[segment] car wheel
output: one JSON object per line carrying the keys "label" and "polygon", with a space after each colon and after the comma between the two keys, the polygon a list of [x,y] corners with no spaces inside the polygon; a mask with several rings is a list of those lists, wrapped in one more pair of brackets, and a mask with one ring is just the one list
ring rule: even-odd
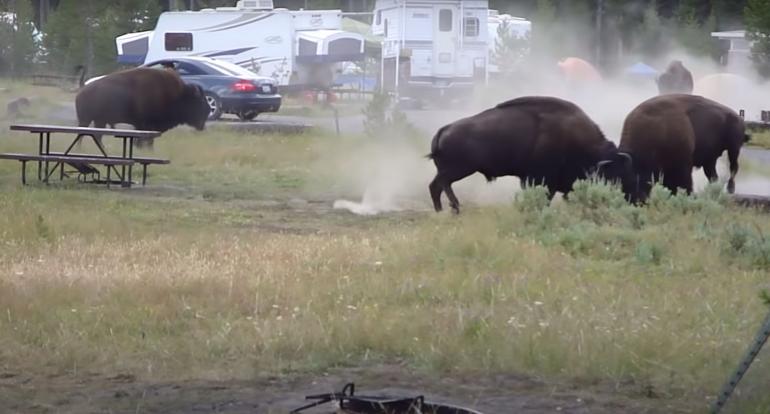
{"label": "car wheel", "polygon": [[250,121],[257,117],[259,113],[260,112],[254,111],[241,111],[237,113],[238,118],[243,121]]}
{"label": "car wheel", "polygon": [[212,93],[206,91],[205,97],[210,109],[208,120],[213,121],[219,119],[222,115],[222,110],[221,103],[219,97]]}

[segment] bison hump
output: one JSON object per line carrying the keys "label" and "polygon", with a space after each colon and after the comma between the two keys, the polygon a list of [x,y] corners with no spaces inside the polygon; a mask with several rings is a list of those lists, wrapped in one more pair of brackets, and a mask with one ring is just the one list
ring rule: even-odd
{"label": "bison hump", "polygon": [[544,111],[548,112],[580,109],[576,105],[568,101],[559,98],[546,96],[525,96],[503,102],[496,105],[496,108],[502,109],[509,108],[518,108],[539,111]]}

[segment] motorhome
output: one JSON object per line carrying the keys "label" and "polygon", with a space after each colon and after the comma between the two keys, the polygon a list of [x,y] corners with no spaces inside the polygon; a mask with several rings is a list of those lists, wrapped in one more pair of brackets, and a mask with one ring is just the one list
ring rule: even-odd
{"label": "motorhome", "polygon": [[140,64],[160,59],[191,55],[211,57],[230,61],[251,70],[259,75],[272,77],[282,87],[326,87],[332,80],[334,67],[338,62],[362,60],[364,55],[364,40],[362,35],[341,30],[341,10],[307,10],[293,11],[282,8],[274,8],[271,0],[239,0],[235,7],[221,7],[196,11],[174,11],[161,13],[154,31],[125,34],[117,38],[118,60],[123,63]]}
{"label": "motorhome", "polygon": [[382,37],[381,85],[386,91],[397,92],[402,97],[424,100],[435,99],[444,102],[464,96],[473,89],[475,84],[486,82],[488,75],[488,0],[376,0],[373,15],[372,34]]}

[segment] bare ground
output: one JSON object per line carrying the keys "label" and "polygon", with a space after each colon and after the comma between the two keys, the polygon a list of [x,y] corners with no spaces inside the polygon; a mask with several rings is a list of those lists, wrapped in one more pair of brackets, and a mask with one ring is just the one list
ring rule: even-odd
{"label": "bare ground", "polygon": [[[355,382],[360,395],[382,394],[408,397],[422,394],[430,401],[450,403],[478,410],[486,414],[493,413],[679,413],[702,411],[704,407],[693,407],[681,402],[662,398],[653,391],[629,382],[616,384],[547,383],[533,378],[511,375],[479,376],[460,376],[436,378],[421,377],[398,365],[382,365],[368,368],[343,368],[324,373],[301,375],[291,374],[279,377],[264,377],[252,380],[191,380],[163,382],[142,380],[130,375],[111,373],[83,373],[60,375],[36,375],[28,372],[0,371],[0,393],[4,413],[234,413],[285,413],[306,403],[304,395],[339,391],[346,382]],[[310,413],[334,413],[334,406],[329,404],[306,411]]]}

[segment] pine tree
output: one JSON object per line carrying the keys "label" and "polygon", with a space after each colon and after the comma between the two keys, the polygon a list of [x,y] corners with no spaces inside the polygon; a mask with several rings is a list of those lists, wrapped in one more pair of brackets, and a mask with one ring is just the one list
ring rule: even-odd
{"label": "pine tree", "polygon": [[0,17],[0,73],[15,76],[28,74],[36,56],[39,50],[39,46],[35,38],[34,17],[34,11],[31,4],[24,0],[10,0],[2,10],[8,12]]}
{"label": "pine tree", "polygon": [[749,0],[745,9],[745,17],[747,32],[747,37],[752,43],[751,51],[753,60],[757,69],[761,75],[766,77],[770,76],[770,0]]}
{"label": "pine tree", "polygon": [[537,0],[537,10],[532,22],[532,49],[534,56],[543,59],[554,58],[551,55],[553,40],[555,37],[553,32],[556,27],[556,8],[553,0]]}
{"label": "pine tree", "polygon": [[76,65],[85,65],[90,74],[109,72],[117,68],[115,37],[128,32],[152,29],[160,12],[159,3],[149,0],[124,0],[116,4],[99,0],[62,0],[54,13],[50,16],[46,29],[46,35],[44,39],[48,62],[52,69],[70,74]]}
{"label": "pine tree", "polygon": [[509,21],[503,20],[497,28],[497,35],[494,52],[491,57],[495,65],[497,65],[499,72],[504,76],[509,76],[515,73],[521,66],[524,60],[529,53],[529,36],[521,37],[511,32],[511,26]]}

